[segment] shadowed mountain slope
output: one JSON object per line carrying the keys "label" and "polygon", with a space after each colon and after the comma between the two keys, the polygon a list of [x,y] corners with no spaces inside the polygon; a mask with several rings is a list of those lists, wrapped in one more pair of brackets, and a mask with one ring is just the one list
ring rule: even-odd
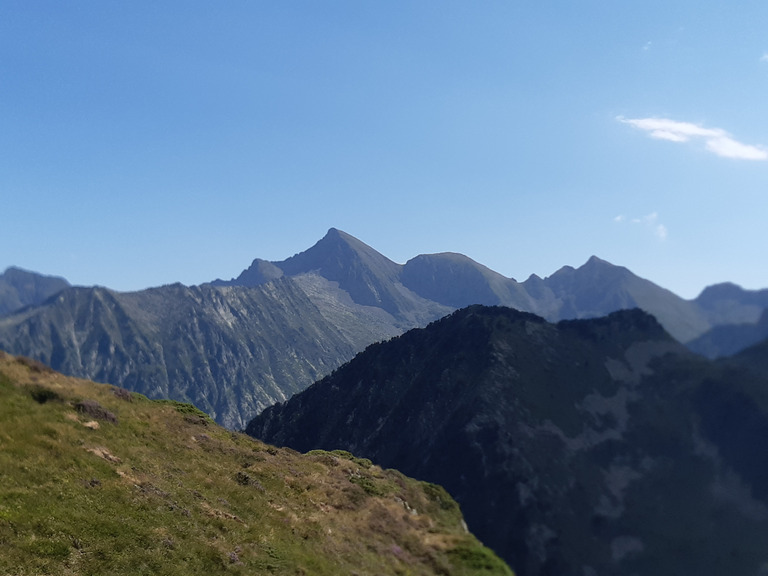
{"label": "shadowed mountain slope", "polygon": [[317,452],[305,455],[267,445],[221,428],[190,404],[151,400],[123,389],[67,378],[25,358],[14,358],[0,352],[0,420],[3,424],[0,454],[0,574],[132,575],[159,574],[166,576],[228,574],[244,576],[258,574],[336,576],[340,574],[379,575],[512,576],[507,566],[466,531],[458,506],[440,486],[415,481],[394,470],[385,470],[348,453]]}
{"label": "shadowed mountain slope", "polygon": [[[718,359],[720,363],[725,365],[738,366],[746,368],[756,373],[760,377],[768,374],[768,337],[730,357]],[[764,391],[768,396],[768,386]]]}
{"label": "shadowed mountain slope", "polygon": [[586,574],[614,575],[755,574],[768,559],[768,462],[761,437],[768,424],[768,406],[760,399],[767,382],[738,368],[724,368],[697,357],[673,340],[653,318],[638,310],[618,312],[603,318],[549,323],[539,317],[509,309],[473,306],[385,343],[372,345],[350,362],[285,403],[264,410],[246,429],[250,435],[300,450],[345,448],[419,478],[442,483],[461,505],[470,528],[523,575]]}
{"label": "shadowed mountain slope", "polygon": [[709,358],[716,358],[726,356],[731,356],[763,340],[768,338],[768,308],[765,308],[757,323],[729,324],[716,326],[701,336],[687,343],[690,350]]}

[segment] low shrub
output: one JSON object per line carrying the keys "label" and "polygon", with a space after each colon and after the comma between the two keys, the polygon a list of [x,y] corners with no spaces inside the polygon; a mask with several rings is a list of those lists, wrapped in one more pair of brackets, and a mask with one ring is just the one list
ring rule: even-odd
{"label": "low shrub", "polygon": [[61,396],[55,391],[40,385],[30,387],[29,392],[33,399],[40,404],[44,404],[49,401],[58,401],[62,400]]}

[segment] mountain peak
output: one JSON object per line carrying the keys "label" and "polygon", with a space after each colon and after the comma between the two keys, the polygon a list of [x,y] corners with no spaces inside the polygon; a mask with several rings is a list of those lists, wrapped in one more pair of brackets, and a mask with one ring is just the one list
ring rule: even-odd
{"label": "mountain peak", "polygon": [[600,258],[595,255],[592,255],[585,264],[586,265],[590,266],[601,265],[605,265],[614,266],[610,263]]}
{"label": "mountain peak", "polygon": [[314,271],[320,271],[322,275],[331,280],[339,280],[335,276],[338,268],[347,266],[351,261],[356,261],[385,270],[389,273],[395,272],[397,268],[396,264],[363,242],[351,235],[336,228],[330,228],[324,237],[310,248],[283,261],[273,263],[289,275],[294,275]]}
{"label": "mountain peak", "polygon": [[54,294],[71,286],[69,282],[62,277],[43,275],[13,266],[6,269],[4,273],[0,274],[0,316],[4,315],[29,305],[38,305]]}
{"label": "mountain peak", "polygon": [[705,287],[696,299],[700,304],[705,305],[725,299],[735,299],[744,298],[749,292],[737,284],[730,282],[724,282]]}
{"label": "mountain peak", "polygon": [[356,303],[381,307],[390,312],[397,312],[397,306],[394,302],[398,299],[397,290],[393,287],[397,282],[401,267],[352,235],[335,228],[330,228],[324,237],[312,247],[281,262],[273,263],[287,275],[291,276],[314,272],[326,279],[338,283],[339,287],[347,291]]}
{"label": "mountain peak", "polygon": [[345,232],[341,230],[331,226],[328,230],[324,238],[353,238],[352,236]]}

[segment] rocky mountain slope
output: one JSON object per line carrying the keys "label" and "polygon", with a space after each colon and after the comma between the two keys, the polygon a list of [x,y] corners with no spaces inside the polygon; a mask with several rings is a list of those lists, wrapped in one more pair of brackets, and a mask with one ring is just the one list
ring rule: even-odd
{"label": "rocky mountain slope", "polygon": [[172,285],[133,293],[116,293],[103,288],[72,288],[41,306],[0,320],[0,346],[15,352],[21,351],[63,372],[125,387],[154,398],[169,398],[192,403],[230,428],[242,429],[249,418],[263,408],[296,392],[352,356],[357,349],[321,315],[302,290],[288,278],[255,288],[250,288]]}
{"label": "rocky mountain slope", "polygon": [[51,296],[70,286],[66,280],[58,277],[46,276],[14,267],[9,267],[0,277],[0,316],[7,315],[26,306],[39,305]]}
{"label": "rocky mountain slope", "polygon": [[625,269],[594,257],[578,268],[565,267],[546,279],[533,276],[523,283],[507,278],[460,254],[446,253],[417,256],[401,266],[364,243],[340,230],[333,229],[306,251],[277,263],[257,259],[236,278],[195,287],[172,285],[131,293],[120,293],[101,288],[69,288],[42,302],[43,293],[30,284],[5,303],[8,309],[16,307],[21,293],[32,306],[0,318],[0,345],[10,352],[36,358],[68,374],[123,386],[156,398],[167,397],[195,404],[226,426],[240,430],[261,408],[290,396],[345,362],[368,345],[427,324],[461,307],[477,303],[508,306],[540,315],[551,321],[604,315],[618,309],[639,307],[654,315],[667,331],[684,343],[701,336],[718,324],[756,323],[763,305],[763,292],[752,292],[728,285],[708,289],[698,300],[686,301]]}
{"label": "rocky mountain slope", "polygon": [[466,531],[457,505],[441,487],[408,478],[346,453],[315,452],[307,455],[273,447],[221,428],[191,405],[150,400],[127,390],[66,378],[31,360],[0,354],[0,538],[0,574],[134,575],[261,574],[296,575],[511,575],[510,569]]}
{"label": "rocky mountain slope", "polygon": [[603,318],[549,323],[537,316],[508,309],[473,306],[385,343],[372,345],[349,363],[285,403],[269,408],[248,425],[247,432],[266,441],[298,449],[346,449],[419,478],[442,483],[461,505],[470,528],[524,576],[566,574],[604,575],[757,574],[768,564],[768,454],[763,446],[768,433],[768,378],[764,372],[728,363],[712,363],[691,353],[668,335],[652,317],[638,310],[617,312]]}

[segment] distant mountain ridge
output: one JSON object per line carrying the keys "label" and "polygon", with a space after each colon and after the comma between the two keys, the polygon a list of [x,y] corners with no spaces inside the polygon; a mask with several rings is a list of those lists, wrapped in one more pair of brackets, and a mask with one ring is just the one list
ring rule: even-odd
{"label": "distant mountain ridge", "polygon": [[[257,259],[237,277],[189,288],[179,284],[126,293],[99,288],[72,288],[62,279],[38,291],[39,275],[21,291],[0,292],[0,304],[13,311],[0,318],[0,345],[10,352],[36,358],[68,374],[131,388],[155,398],[168,397],[197,405],[229,428],[242,428],[259,410],[300,390],[348,360],[371,343],[392,338],[412,328],[421,327],[464,306],[476,304],[501,305],[535,313],[551,321],[604,315],[622,308],[640,307],[656,317],[668,332],[684,343],[700,337],[718,325],[758,321],[763,294],[732,287],[713,287],[702,294],[703,301],[687,301],[623,268],[593,257],[580,268],[564,267],[548,278],[532,276],[522,283],[503,276],[459,253],[419,255],[399,265],[348,233],[332,228],[313,247],[280,262]],[[19,310],[18,301],[29,303]]]}
{"label": "distant mountain ridge", "polygon": [[472,306],[384,343],[372,345],[347,364],[284,403],[267,408],[247,426],[249,435],[300,451],[315,449],[346,449],[419,478],[441,483],[459,501],[470,529],[523,576],[566,574],[662,576],[731,574],[741,576],[757,574],[768,560],[768,456],[763,448],[768,426],[768,373],[764,346],[718,364],[699,358],[669,336],[654,318],[639,310],[620,311],[601,318],[548,323],[541,317],[501,307]]}
{"label": "distant mountain ridge", "polygon": [[[306,251],[280,262],[268,262],[258,259],[237,278],[228,281],[216,280],[215,285],[257,285],[285,275],[293,277],[315,274],[339,285],[357,304],[381,308],[396,317],[403,317],[405,310],[417,309],[427,301],[443,306],[443,313],[474,304],[501,305],[535,313],[551,321],[563,319],[597,317],[621,309],[641,308],[655,316],[670,334],[683,343],[693,340],[719,325],[757,322],[764,308],[768,308],[768,290],[749,291],[732,284],[723,284],[707,287],[697,299],[686,300],[622,267],[593,256],[578,269],[566,265],[544,280],[534,275],[522,282],[504,276],[461,254],[453,253],[421,254],[400,265],[390,260],[356,238],[332,227],[323,239]],[[422,326],[429,315],[405,315],[406,319]]]}
{"label": "distant mountain ridge", "polygon": [[70,286],[65,279],[53,276],[46,276],[15,267],[9,267],[0,277],[0,316],[4,316],[28,306],[41,304],[49,297]]}

